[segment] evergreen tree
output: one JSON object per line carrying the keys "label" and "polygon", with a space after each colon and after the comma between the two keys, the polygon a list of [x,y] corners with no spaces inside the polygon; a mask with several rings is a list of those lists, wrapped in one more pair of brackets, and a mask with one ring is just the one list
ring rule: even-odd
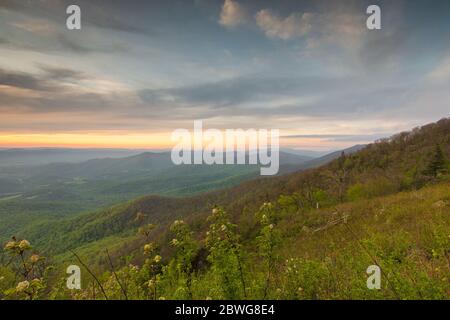
{"label": "evergreen tree", "polygon": [[428,165],[426,172],[427,174],[432,176],[435,177],[440,173],[446,170],[446,160],[443,152],[441,147],[438,143],[435,148],[435,151],[433,156],[429,164]]}

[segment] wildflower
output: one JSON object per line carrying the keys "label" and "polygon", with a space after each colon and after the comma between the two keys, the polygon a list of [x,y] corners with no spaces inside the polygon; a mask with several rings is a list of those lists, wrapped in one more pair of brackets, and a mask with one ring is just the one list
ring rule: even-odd
{"label": "wildflower", "polygon": [[0,281],[3,281],[4,280],[4,276],[1,276],[0,279]]}
{"label": "wildflower", "polygon": [[5,248],[3,249],[7,250],[11,250],[15,248],[17,244],[15,241],[9,241],[5,246]]}
{"label": "wildflower", "polygon": [[17,284],[16,291],[18,292],[22,292],[29,288],[30,284],[27,280],[20,282]]}
{"label": "wildflower", "polygon": [[213,214],[217,214],[219,212],[218,208],[213,208],[212,212]]}
{"label": "wildflower", "polygon": [[42,282],[41,283],[41,279],[37,278],[36,278],[31,281],[31,285],[36,286],[40,286]]}
{"label": "wildflower", "polygon": [[154,248],[152,243],[150,243],[145,245],[144,246],[144,254],[148,254],[152,252],[150,251],[153,251]]}
{"label": "wildflower", "polygon": [[273,223],[272,225],[271,223],[269,226],[270,229],[273,229],[274,227]]}
{"label": "wildflower", "polygon": [[272,208],[272,204],[269,202],[264,202],[261,208],[261,209],[265,209],[265,208],[269,209]]}
{"label": "wildflower", "polygon": [[139,267],[135,265],[131,264],[129,264],[129,267],[131,271],[138,271],[139,269]]}
{"label": "wildflower", "polygon": [[157,264],[158,263],[161,261],[162,257],[160,255],[156,255],[154,258],[154,260]]}
{"label": "wildflower", "polygon": [[171,244],[174,246],[177,246],[179,243],[179,241],[175,238],[171,240]]}
{"label": "wildflower", "polygon": [[160,299],[158,300],[166,300],[166,298],[162,296],[158,298]]}
{"label": "wildflower", "polygon": [[212,298],[208,296],[204,299],[207,300],[212,300]]}
{"label": "wildflower", "polygon": [[298,289],[299,292],[302,292],[303,290],[302,286],[301,288],[300,286]]}
{"label": "wildflower", "polygon": [[23,251],[31,249],[31,245],[30,245],[29,241],[28,241],[24,239],[25,240],[20,241],[19,245],[19,249],[22,251]]}
{"label": "wildflower", "polygon": [[33,263],[37,263],[39,261],[40,257],[39,255],[35,254],[30,257],[30,261]]}
{"label": "wildflower", "polygon": [[175,226],[179,225],[184,223],[184,221],[182,220],[175,220],[173,224]]}
{"label": "wildflower", "polygon": [[227,229],[226,225],[222,225],[221,228],[222,231],[226,231]]}

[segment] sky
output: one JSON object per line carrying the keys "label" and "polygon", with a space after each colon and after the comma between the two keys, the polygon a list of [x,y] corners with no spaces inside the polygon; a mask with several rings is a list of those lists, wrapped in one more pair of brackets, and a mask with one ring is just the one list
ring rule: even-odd
{"label": "sky", "polygon": [[[331,150],[368,142],[449,116],[450,84],[450,1],[364,1],[300,1],[195,0],[165,1],[80,1],[48,0],[22,1],[0,0],[0,147],[93,147],[166,148],[171,146],[170,133],[177,128],[193,129],[193,120],[202,120],[205,128],[232,129],[280,129],[282,146],[318,150]],[[381,7],[382,30],[368,30],[366,9],[372,3]],[[66,9],[72,3],[81,7],[81,30],[68,30]]]}

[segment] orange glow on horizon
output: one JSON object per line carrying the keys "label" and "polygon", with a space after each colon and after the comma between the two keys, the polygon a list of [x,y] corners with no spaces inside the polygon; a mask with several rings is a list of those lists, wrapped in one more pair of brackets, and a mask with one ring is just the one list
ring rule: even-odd
{"label": "orange glow on horizon", "polygon": [[21,147],[19,148],[46,147],[91,148],[166,148],[173,146],[169,133],[135,134],[136,133],[126,134],[115,133],[111,134],[87,133],[57,133],[55,134],[0,134],[0,146],[10,148]]}
{"label": "orange glow on horizon", "polygon": [[[147,133],[132,133],[110,132],[111,133],[100,132],[90,133],[84,132],[82,133],[28,133],[6,133],[0,134],[0,147],[5,148],[104,148],[155,149],[164,149],[171,148],[177,143],[171,140],[171,132]],[[313,138],[285,139],[280,136],[280,143],[282,147],[307,149],[316,150],[327,150],[347,147],[351,145],[345,142],[329,141],[323,139]]]}

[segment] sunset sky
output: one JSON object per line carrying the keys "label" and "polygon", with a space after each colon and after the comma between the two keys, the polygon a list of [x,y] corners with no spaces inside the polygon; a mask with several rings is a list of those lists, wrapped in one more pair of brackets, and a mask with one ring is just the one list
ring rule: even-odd
{"label": "sunset sky", "polygon": [[[0,147],[89,147],[166,148],[171,146],[170,133],[177,128],[192,129],[194,119],[202,119],[206,128],[280,128],[283,146],[307,149],[336,149],[367,142],[450,116],[450,0],[434,1],[431,8],[426,1],[260,1],[231,0],[127,1],[70,1],[58,0],[22,1],[0,0]],[[66,30],[66,6],[78,3],[82,12],[82,30]],[[366,29],[366,9],[369,4],[379,4],[382,10],[382,30]]]}

